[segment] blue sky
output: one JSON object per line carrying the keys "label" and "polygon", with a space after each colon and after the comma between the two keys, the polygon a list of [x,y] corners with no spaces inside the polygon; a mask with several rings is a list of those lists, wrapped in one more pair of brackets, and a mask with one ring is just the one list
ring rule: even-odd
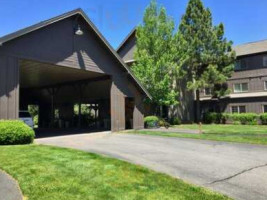
{"label": "blue sky", "polygon": [[[83,9],[100,30],[115,49],[136,24],[138,24],[142,21],[142,17],[144,10],[149,3],[149,0],[63,0],[0,0],[0,36],[4,35],[25,27],[61,14],[79,7]],[[225,26],[226,36],[229,40],[233,40],[235,45],[253,41],[267,39],[267,19],[266,14],[267,4],[267,0],[203,0],[205,6],[210,8],[213,14],[214,24],[218,24],[219,22],[223,22]],[[166,7],[168,14],[173,17],[177,26],[181,17],[185,10],[188,0],[158,0],[158,2]]]}

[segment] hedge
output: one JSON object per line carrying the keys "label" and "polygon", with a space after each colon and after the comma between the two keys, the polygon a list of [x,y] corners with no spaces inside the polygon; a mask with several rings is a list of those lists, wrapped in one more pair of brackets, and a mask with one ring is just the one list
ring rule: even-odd
{"label": "hedge", "polygon": [[35,135],[34,130],[27,125],[23,122],[22,121],[10,120],[0,120],[0,145],[12,145],[25,144],[29,144],[33,142]]}
{"label": "hedge", "polygon": [[209,124],[215,123],[216,124],[224,123],[225,120],[223,120],[224,118],[223,119],[224,115],[221,113],[205,113],[203,117],[203,122]]}
{"label": "hedge", "polygon": [[262,114],[260,115],[260,119],[262,123],[262,124],[267,125],[267,113]]}
{"label": "hedge", "polygon": [[257,125],[258,119],[259,119],[259,115],[258,115],[254,113],[242,113],[240,114],[229,114],[228,117],[229,115],[229,120],[231,120],[233,122],[239,122],[244,125],[246,124],[247,125]]}
{"label": "hedge", "polygon": [[206,113],[203,117],[203,122],[209,124],[214,123],[218,124],[223,123],[223,124],[227,122],[226,121],[230,122],[233,124],[253,125],[257,125],[259,120],[259,118],[262,122],[262,124],[267,124],[267,115],[265,114],[261,115],[261,116],[255,113],[240,113],[242,114],[234,113],[235,114],[227,113]]}

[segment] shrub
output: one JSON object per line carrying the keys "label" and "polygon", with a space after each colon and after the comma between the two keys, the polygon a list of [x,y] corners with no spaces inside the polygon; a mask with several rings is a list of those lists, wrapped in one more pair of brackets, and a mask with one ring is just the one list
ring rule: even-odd
{"label": "shrub", "polygon": [[254,121],[249,122],[249,125],[258,125],[258,120],[254,120]]}
{"label": "shrub", "polygon": [[32,129],[23,122],[21,121],[1,120],[0,123],[0,145],[8,145],[25,144],[29,144],[33,142],[35,135],[34,130]]}
{"label": "shrub", "polygon": [[166,121],[162,118],[160,118],[158,122],[158,126],[162,127],[165,126]]}
{"label": "shrub", "polygon": [[229,113],[222,113],[222,119],[221,120],[222,124],[226,124],[227,122],[228,119],[229,121]]}
{"label": "shrub", "polygon": [[260,115],[260,119],[262,123],[262,124],[267,125],[267,113],[262,114]]}
{"label": "shrub", "polygon": [[223,115],[220,113],[216,113],[212,112],[210,113],[205,113],[203,117],[203,122],[207,124],[215,123],[218,124],[222,123]]}
{"label": "shrub", "polygon": [[173,117],[170,122],[172,126],[173,125],[181,125],[181,119],[177,117]]}
{"label": "shrub", "polygon": [[233,121],[233,125],[241,125],[241,122],[239,121]]}
{"label": "shrub", "polygon": [[246,124],[251,125],[257,124],[258,116],[257,114],[253,113],[242,113],[240,114],[229,114],[229,119],[234,122],[237,121],[238,121],[242,124]]}
{"label": "shrub", "polygon": [[167,130],[170,126],[170,123],[165,121],[164,126]]}
{"label": "shrub", "polygon": [[160,118],[158,122],[158,126],[167,128],[167,130],[170,126],[170,123],[165,120],[166,119]]}
{"label": "shrub", "polygon": [[154,128],[158,126],[159,122],[159,118],[156,116],[147,116],[146,118],[145,116],[144,123],[145,123],[145,127],[150,128]]}

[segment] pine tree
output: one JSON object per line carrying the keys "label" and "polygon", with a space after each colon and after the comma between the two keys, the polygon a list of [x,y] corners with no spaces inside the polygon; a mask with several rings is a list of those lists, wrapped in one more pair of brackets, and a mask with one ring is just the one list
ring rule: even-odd
{"label": "pine tree", "polygon": [[214,96],[219,97],[223,96],[229,92],[225,84],[226,80],[230,77],[234,69],[233,65],[235,60],[235,53],[232,49],[232,42],[227,40],[224,36],[224,27],[222,23],[217,26],[213,26],[212,19],[212,15],[210,10],[205,8],[200,0],[189,0],[185,15],[182,18],[176,38],[176,45],[179,46],[181,55],[180,60],[182,62],[183,70],[186,72],[188,81],[187,84],[188,89],[196,91],[197,117],[198,122],[200,119],[200,90],[208,87],[212,89]]}
{"label": "pine tree", "polygon": [[156,1],[152,0],[150,4],[145,11],[143,19],[143,23],[137,27],[136,38],[137,36],[137,47],[134,56],[136,62],[131,69],[149,91],[152,97],[152,101],[151,103],[157,106],[167,105],[172,105],[177,103],[177,97],[178,93],[172,88],[174,70],[176,69],[176,64],[174,61],[174,57],[177,56],[172,48],[172,44],[174,36],[174,23],[172,19],[166,15],[166,11],[164,7],[158,7]]}

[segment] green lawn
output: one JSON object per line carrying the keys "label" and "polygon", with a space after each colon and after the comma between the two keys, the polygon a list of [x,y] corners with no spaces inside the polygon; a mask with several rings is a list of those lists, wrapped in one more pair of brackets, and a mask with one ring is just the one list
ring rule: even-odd
{"label": "green lawn", "polygon": [[158,199],[163,200],[168,199],[173,200],[177,199],[182,200],[202,200],[206,199],[215,200],[230,199],[224,196],[199,187],[193,186],[182,181],[163,174],[154,172],[145,168],[131,164],[118,160],[80,151],[68,149],[35,145],[27,145],[25,146],[4,146],[0,147],[0,168],[13,176],[18,181],[25,196],[30,200],[85,200],[89,199],[96,200],[110,200],[114,199],[127,200],[133,199],[140,200],[144,199],[149,200],[153,200]]}
{"label": "green lawn", "polygon": [[[191,138],[196,139],[212,140],[221,141],[236,142],[243,143],[256,144],[267,145],[267,126],[263,126],[241,125],[204,125],[203,124],[202,129],[204,133],[202,134],[186,134],[159,132],[153,132],[148,130],[144,131],[131,131],[130,133],[140,134],[153,135],[173,137]],[[193,125],[185,125],[175,126],[175,128],[188,129],[193,129],[197,130],[199,126],[195,124]]]}

